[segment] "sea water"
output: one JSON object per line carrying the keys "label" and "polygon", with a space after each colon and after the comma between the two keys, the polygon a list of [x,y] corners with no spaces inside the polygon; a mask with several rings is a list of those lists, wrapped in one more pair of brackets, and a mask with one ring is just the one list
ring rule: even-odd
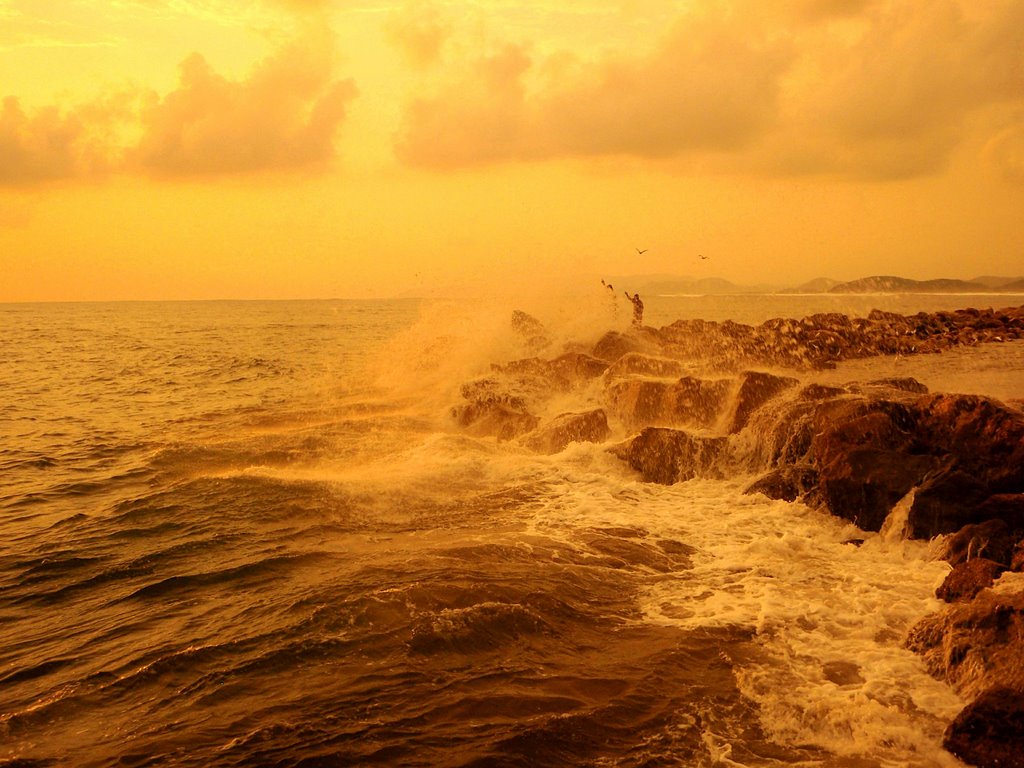
{"label": "sea water", "polygon": [[[956,766],[941,748],[941,732],[963,703],[901,645],[912,623],[939,606],[932,593],[947,571],[923,543],[864,532],[807,506],[743,494],[750,477],[662,486],[643,483],[601,445],[574,444],[555,457],[460,433],[448,415],[462,383],[517,352],[506,306],[407,300],[0,305],[0,760],[21,766],[344,766]],[[979,297],[874,297],[838,302],[830,297],[649,298],[649,324],[693,316],[749,322],[826,310],[864,314],[874,305],[901,312],[979,305]],[[1014,342],[949,354],[843,364],[828,376],[861,378],[907,371],[939,390],[952,368],[974,389],[1005,398],[1024,397],[1024,343]],[[561,341],[592,342],[619,319],[594,303],[574,301],[535,309]],[[984,306],[1020,304],[1019,297],[985,297]]]}

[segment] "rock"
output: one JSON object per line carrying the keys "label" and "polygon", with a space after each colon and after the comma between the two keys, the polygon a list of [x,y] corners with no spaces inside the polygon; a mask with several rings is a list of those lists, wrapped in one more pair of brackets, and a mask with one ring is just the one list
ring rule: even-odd
{"label": "rock", "polygon": [[998,576],[1005,570],[1005,566],[986,558],[976,557],[957,564],[936,590],[936,597],[946,602],[969,601],[982,590],[991,587]]}
{"label": "rock", "polygon": [[905,644],[911,650],[921,655],[927,668],[932,675],[949,683],[961,697],[971,700],[993,685],[1003,685],[1024,692],[1024,592],[1010,593],[986,588],[970,601],[952,603],[920,620],[909,632]]}
{"label": "rock", "polygon": [[495,400],[465,404],[452,408],[452,415],[458,425],[468,433],[479,437],[488,436],[497,437],[499,441],[508,441],[533,430],[539,422],[539,418],[529,413]]}
{"label": "rock", "polygon": [[984,557],[1006,567],[1010,567],[1015,541],[1008,525],[1002,518],[994,517],[982,523],[967,525],[944,539],[939,557],[955,566],[973,558]]}
{"label": "rock", "polygon": [[607,397],[610,407],[627,428],[633,430],[649,426],[689,427],[709,427],[717,420],[731,386],[727,379],[709,381],[686,376],[672,383],[647,379],[632,379],[615,382],[607,388]]}
{"label": "rock", "polygon": [[665,484],[670,484],[698,477],[723,478],[724,474],[721,462],[727,455],[728,440],[723,437],[697,437],[683,431],[664,428],[650,427],[645,429],[638,435],[613,449],[613,453],[640,473],[644,481]]}
{"label": "rock", "polygon": [[512,328],[522,339],[530,350],[538,351],[550,345],[550,341],[547,330],[541,322],[527,313],[520,310],[514,310],[511,319]]}
{"label": "rock", "polygon": [[815,424],[818,429],[811,442],[810,452],[819,475],[819,494],[831,513],[849,520],[865,530],[878,531],[894,505],[919,483],[922,478],[937,465],[937,457],[913,451],[916,447],[914,414],[905,405],[887,400],[842,399],[823,403],[815,413]]}
{"label": "rock", "polygon": [[592,351],[593,356],[611,363],[630,353],[649,353],[653,351],[650,344],[645,342],[636,334],[628,334],[615,331],[608,331],[595,345]]}
{"label": "rock", "polygon": [[1024,693],[1004,686],[996,686],[987,690],[960,713],[944,733],[943,747],[963,761],[978,768],[1024,768]]}
{"label": "rock", "polygon": [[582,413],[566,413],[560,415],[524,439],[524,444],[532,450],[546,454],[553,454],[562,451],[572,442],[603,442],[610,433],[604,409],[596,409]]}
{"label": "rock", "polygon": [[1024,416],[994,400],[972,395],[935,395],[919,399],[914,405],[917,424],[917,436],[934,455],[943,455],[945,465],[941,471],[928,478],[916,495],[909,519],[912,535],[921,539],[953,532],[967,524],[982,522],[992,515],[1008,515],[1007,524],[1017,528],[1024,520],[1024,508],[1020,501],[1010,498],[988,501],[990,497],[1017,496],[1024,493]]}
{"label": "rock", "polygon": [[746,371],[740,375],[739,382],[730,415],[728,433],[737,433],[747,425],[752,413],[785,390],[795,386],[799,382],[795,378],[779,376],[757,371]]}
{"label": "rock", "polygon": [[788,466],[778,468],[764,475],[745,489],[744,494],[761,493],[771,499],[780,499],[793,502],[817,486],[817,472],[811,466]]}

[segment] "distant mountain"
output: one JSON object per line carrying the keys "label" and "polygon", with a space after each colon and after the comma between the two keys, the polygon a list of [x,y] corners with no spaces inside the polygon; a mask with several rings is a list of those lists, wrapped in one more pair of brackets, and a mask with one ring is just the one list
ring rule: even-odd
{"label": "distant mountain", "polygon": [[1024,292],[1024,278],[1020,278],[1008,283],[1002,284],[998,286],[998,292]]}
{"label": "distant mountain", "polygon": [[1019,285],[1024,282],[1024,277],[1006,277],[990,276],[989,275],[972,278],[971,282],[982,284],[996,290],[1001,290],[1011,285],[1015,284]]}
{"label": "distant mountain", "polygon": [[981,283],[971,281],[950,279],[938,279],[922,281],[894,276],[871,276],[848,282],[838,284],[829,289],[828,293],[969,293],[988,292],[993,289]]}

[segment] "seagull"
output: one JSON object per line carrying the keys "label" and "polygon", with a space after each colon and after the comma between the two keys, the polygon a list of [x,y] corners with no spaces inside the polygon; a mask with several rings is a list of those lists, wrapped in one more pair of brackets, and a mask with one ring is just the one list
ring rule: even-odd
{"label": "seagull", "polygon": [[710,257],[700,254],[699,257],[702,260],[706,260]]}
{"label": "seagull", "polygon": [[638,248],[636,248],[638,255],[641,255],[647,252],[648,249],[644,249],[642,250]]}

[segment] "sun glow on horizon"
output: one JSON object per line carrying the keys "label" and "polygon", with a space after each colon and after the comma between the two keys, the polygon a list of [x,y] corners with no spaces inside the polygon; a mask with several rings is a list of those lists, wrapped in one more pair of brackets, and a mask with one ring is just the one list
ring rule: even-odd
{"label": "sun glow on horizon", "polygon": [[450,285],[499,283],[521,273],[535,280],[570,281],[579,275],[664,273],[792,285],[817,277],[853,279],[874,273],[921,278],[1024,274],[1024,45],[1024,2],[935,0],[909,8],[892,0],[790,0],[767,8],[750,0],[693,2],[602,0],[568,6],[517,2],[348,2],[344,0],[152,0],[148,2],[3,0],[0,17],[0,301],[126,298],[279,298],[429,294]]}

